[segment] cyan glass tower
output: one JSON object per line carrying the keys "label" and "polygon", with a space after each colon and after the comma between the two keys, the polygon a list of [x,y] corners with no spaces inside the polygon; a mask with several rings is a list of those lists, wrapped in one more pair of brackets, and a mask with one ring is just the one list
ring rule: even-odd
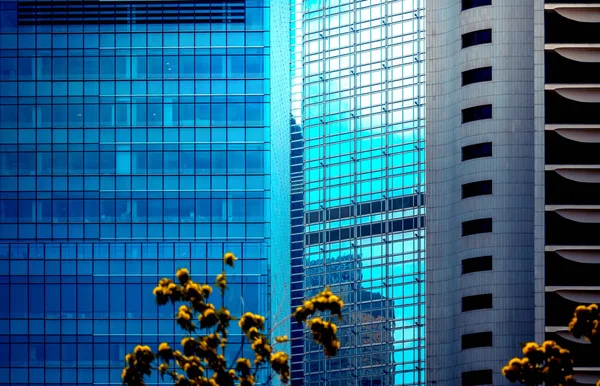
{"label": "cyan glass tower", "polygon": [[300,293],[308,297],[327,284],[345,300],[346,306],[339,332],[342,348],[338,357],[325,361],[320,350],[306,335],[303,346],[293,342],[293,383],[313,385],[425,385],[425,327],[425,245],[424,240],[425,196],[425,113],[424,106],[425,74],[425,2],[421,0],[368,0],[364,1],[332,0],[292,1],[292,113],[303,130],[303,145],[304,227],[303,256],[292,259],[292,269],[305,272],[301,279],[293,278],[292,304],[297,305],[301,300]]}
{"label": "cyan glass tower", "polygon": [[[288,291],[270,291],[271,285],[290,288],[288,259],[272,259],[275,250],[289,255],[289,198],[289,127],[289,84],[287,27],[272,22],[289,16],[288,7],[261,0],[169,1],[4,1],[0,1],[0,301],[0,384],[119,384],[124,355],[138,342],[155,346],[161,341],[180,342],[171,307],[157,308],[151,290],[160,277],[172,277],[177,268],[189,267],[196,280],[214,283],[214,276],[222,271],[221,255],[229,250],[243,257],[230,275],[226,300],[235,315],[250,310],[277,319],[279,308],[289,309]],[[232,326],[232,346],[240,341],[236,325]]]}

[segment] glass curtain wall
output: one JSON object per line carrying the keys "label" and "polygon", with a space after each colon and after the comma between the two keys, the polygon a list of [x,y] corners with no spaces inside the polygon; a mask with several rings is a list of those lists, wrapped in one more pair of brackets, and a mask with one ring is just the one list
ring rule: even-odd
{"label": "glass curtain wall", "polygon": [[[225,299],[235,315],[247,310],[269,314],[269,264],[271,224],[270,172],[272,168],[270,82],[270,9],[266,0],[167,1],[87,1],[1,1],[0,11],[0,298],[5,305],[0,309],[0,384],[118,384],[125,353],[140,342],[156,347],[161,340],[178,343],[182,336],[172,320],[175,310],[167,305],[158,309],[151,291],[161,277],[173,277],[177,268],[188,267],[195,280],[211,283],[222,270],[221,254],[229,250],[243,257],[229,276],[229,289]],[[289,112],[281,108],[285,125],[276,128],[287,141]],[[236,323],[230,329],[232,346],[241,340]]]}
{"label": "glass curtain wall", "polygon": [[[303,32],[302,28],[303,0],[290,0],[290,21],[289,28],[290,44],[291,116],[290,120],[291,152],[290,163],[291,171],[290,175],[291,187],[291,249],[290,253],[291,273],[291,312],[303,304],[305,295],[304,290],[304,263],[303,259],[304,247],[304,177],[303,173],[304,153],[304,145],[302,123],[302,84],[303,80],[302,53]],[[291,328],[291,376],[292,384],[302,386],[304,381],[304,326],[292,321]]]}
{"label": "glass curtain wall", "polygon": [[302,119],[304,150],[304,244],[303,248],[304,294],[308,297],[329,283],[347,304],[339,332],[342,348],[338,357],[324,360],[320,350],[306,335],[302,354],[295,352],[294,363],[300,364],[300,355],[304,355],[303,374],[293,373],[306,385],[424,385],[425,257],[424,243],[425,145],[424,114],[425,2],[421,0],[389,1],[309,0],[303,2],[301,22],[293,5],[291,15],[302,24]]}

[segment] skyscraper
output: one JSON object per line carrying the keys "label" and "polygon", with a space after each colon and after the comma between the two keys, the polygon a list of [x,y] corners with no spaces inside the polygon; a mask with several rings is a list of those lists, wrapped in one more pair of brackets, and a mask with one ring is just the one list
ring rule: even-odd
{"label": "skyscraper", "polygon": [[536,316],[535,335],[537,340],[554,340],[572,352],[576,379],[579,384],[594,384],[600,379],[599,360],[585,341],[576,339],[568,332],[567,326],[577,305],[600,302],[598,287],[600,244],[598,233],[600,226],[598,193],[600,188],[598,151],[600,140],[598,136],[600,100],[598,92],[600,88],[599,24],[598,5],[590,2],[566,2],[561,4],[550,1],[536,0],[534,4],[535,86],[534,122],[535,134],[535,266]]}
{"label": "skyscraper", "polygon": [[[160,277],[172,277],[177,268],[188,267],[196,280],[211,282],[222,269],[221,254],[231,250],[242,257],[231,274],[226,300],[234,315],[249,310],[269,315],[269,326],[289,308],[289,291],[271,291],[270,287],[289,288],[289,260],[277,257],[289,255],[289,86],[287,26],[280,23],[290,17],[288,5],[260,0],[168,1],[4,1],[0,4],[0,298],[5,304],[0,310],[0,384],[80,384],[119,383],[124,354],[139,342],[155,346],[159,341],[179,342],[181,337],[172,319],[175,310],[168,307],[157,308],[151,290]],[[241,338],[235,325],[230,342],[235,345]]]}
{"label": "skyscraper", "polygon": [[444,2],[427,1],[428,21],[427,54],[427,163],[428,167],[427,248],[427,355],[428,381],[440,385],[502,385],[510,383],[499,373],[507,361],[520,353],[520,343],[534,340],[534,190],[540,189],[534,177],[534,1],[457,0]]}
{"label": "skyscraper", "polygon": [[292,303],[296,304],[329,283],[346,303],[344,319],[338,323],[342,349],[337,357],[325,361],[319,348],[311,343],[308,336],[303,345],[292,343],[293,384],[328,385],[424,385],[424,325],[425,315],[424,298],[424,181],[425,161],[424,110],[425,10],[423,1],[311,1],[291,1],[292,29],[292,108],[294,118],[303,131],[304,234],[302,259],[296,256],[291,265],[304,275],[293,277]]}
{"label": "skyscraper", "polygon": [[600,377],[597,358],[589,346],[567,331],[576,306],[600,302],[597,284],[598,268],[598,162],[599,94],[598,5],[591,2],[519,1],[463,0],[451,2],[429,1],[427,134],[428,138],[428,220],[427,224],[428,278],[428,381],[441,385],[510,384],[500,374],[501,367],[511,358],[520,354],[521,342],[552,340],[572,352],[577,384],[595,384]]}

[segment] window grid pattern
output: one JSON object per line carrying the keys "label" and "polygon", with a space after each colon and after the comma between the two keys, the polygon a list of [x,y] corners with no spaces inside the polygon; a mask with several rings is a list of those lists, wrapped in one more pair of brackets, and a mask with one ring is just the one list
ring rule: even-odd
{"label": "window grid pattern", "polygon": [[[304,254],[305,292],[307,297],[326,284],[331,284],[347,304],[345,316],[339,330],[342,349],[339,356],[327,361],[322,359],[320,350],[306,338],[304,348],[304,384],[317,385],[416,385],[425,384],[424,365],[424,299],[424,223],[418,220],[425,215],[424,202],[424,85],[424,1],[369,1],[360,2],[342,1],[334,3],[322,1],[304,2],[303,77],[304,180],[305,236]],[[394,205],[394,199],[415,198],[411,205]],[[316,213],[317,222],[308,221]]]}
{"label": "window grid pattern", "polygon": [[[295,311],[298,306],[302,305],[305,297],[304,288],[304,267],[303,263],[304,243],[304,174],[303,170],[304,158],[304,140],[302,124],[302,94],[303,72],[302,50],[303,32],[302,26],[303,12],[303,0],[290,0],[290,48],[291,110],[291,156],[290,161],[291,171],[290,175],[291,183],[291,277],[291,292],[290,296],[291,312]],[[291,368],[291,383],[300,386],[304,385],[304,326],[293,322],[291,328],[290,356]]]}
{"label": "window grid pattern", "polygon": [[[269,311],[270,196],[270,60],[268,9],[261,0],[246,1],[245,23],[115,24],[18,25],[16,1],[0,3],[0,267],[0,286],[7,303],[0,316],[0,384],[85,385],[119,383],[124,353],[140,342],[156,347],[157,341],[179,342],[181,332],[171,319],[176,311],[168,307],[157,308],[151,291],[160,277],[172,277],[177,268],[188,267],[197,280],[211,283],[223,267],[220,256],[228,250],[244,257],[230,275],[229,303],[238,315],[243,308],[265,314]],[[231,331],[233,342],[240,340],[239,332]],[[253,294],[242,301],[240,294]]]}

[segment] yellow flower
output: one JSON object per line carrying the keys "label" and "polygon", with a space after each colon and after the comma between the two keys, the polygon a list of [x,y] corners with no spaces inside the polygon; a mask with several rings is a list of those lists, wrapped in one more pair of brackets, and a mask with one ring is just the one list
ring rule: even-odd
{"label": "yellow flower", "polygon": [[218,275],[216,279],[216,286],[223,292],[227,286],[227,284],[226,275],[224,271],[223,273]]}
{"label": "yellow flower", "polygon": [[271,355],[272,349],[271,347],[263,336],[261,336],[256,339],[252,342],[251,348],[255,353],[255,362],[257,364],[269,359]]}
{"label": "yellow flower", "polygon": [[248,334],[251,328],[255,328],[258,330],[264,330],[264,325],[265,319],[263,316],[249,312],[245,312],[242,316],[237,324],[241,327],[242,331]]}
{"label": "yellow flower", "polygon": [[207,308],[198,316],[200,323],[201,328],[209,328],[213,326],[217,323],[219,319],[217,313],[216,313],[213,305],[209,303]]}
{"label": "yellow flower", "polygon": [[212,287],[206,284],[205,284],[201,286],[201,292],[204,298],[208,298],[211,293],[212,295]]}
{"label": "yellow flower", "polygon": [[255,380],[253,376],[251,375],[247,375],[241,378],[240,377],[240,382],[239,386],[254,386],[255,384]]}
{"label": "yellow flower", "polygon": [[253,327],[249,328],[246,334],[248,338],[250,341],[254,341],[256,339],[261,335],[257,328],[256,327]]}
{"label": "yellow flower", "polygon": [[169,279],[164,278],[159,281],[158,285],[154,288],[153,293],[156,297],[157,304],[162,305],[166,304],[170,299],[172,303],[181,299],[181,292],[179,287]]}
{"label": "yellow flower", "polygon": [[134,350],[134,351],[136,354],[140,353],[144,353],[151,352],[151,350],[149,346],[147,346],[137,345]]}
{"label": "yellow flower", "polygon": [[169,343],[164,342],[159,345],[158,352],[159,356],[164,358],[164,359],[168,360],[173,358],[173,351],[168,344]]}
{"label": "yellow flower", "polygon": [[193,354],[197,346],[197,343],[194,338],[189,337],[185,337],[181,342],[182,347],[183,345],[184,355],[189,356]]}
{"label": "yellow flower", "polygon": [[161,374],[167,373],[165,372],[169,369],[168,368],[167,364],[163,363],[159,365],[157,371]]}
{"label": "yellow flower", "polygon": [[526,343],[522,350],[523,354],[526,355],[530,353],[533,353],[539,350],[539,345],[535,342],[530,342]]}
{"label": "yellow flower", "polygon": [[246,376],[249,375],[251,368],[251,363],[248,359],[244,358],[239,358],[236,363],[236,369],[242,376]]}
{"label": "yellow flower", "polygon": [[181,305],[176,316],[176,320],[179,325],[185,330],[190,332],[195,330],[195,324],[191,321],[192,317],[192,313],[190,309],[185,305]]}
{"label": "yellow flower", "polygon": [[272,369],[276,372],[283,383],[288,383],[290,375],[290,370],[288,362],[289,356],[284,352],[277,352],[271,356],[271,365]]}
{"label": "yellow flower", "polygon": [[234,261],[236,261],[238,260],[236,256],[232,253],[230,252],[228,252],[223,256],[225,264],[230,266],[233,267],[234,267]]}
{"label": "yellow flower", "polygon": [[284,336],[279,336],[275,338],[275,340],[277,343],[281,343],[286,342],[289,340],[287,335],[282,335]]}
{"label": "yellow flower", "polygon": [[185,285],[190,278],[189,272],[187,268],[182,268],[178,270],[177,269],[176,275],[178,279],[182,285]]}
{"label": "yellow flower", "polygon": [[176,381],[175,385],[178,386],[188,386],[191,384],[189,380],[183,375],[178,375]]}

